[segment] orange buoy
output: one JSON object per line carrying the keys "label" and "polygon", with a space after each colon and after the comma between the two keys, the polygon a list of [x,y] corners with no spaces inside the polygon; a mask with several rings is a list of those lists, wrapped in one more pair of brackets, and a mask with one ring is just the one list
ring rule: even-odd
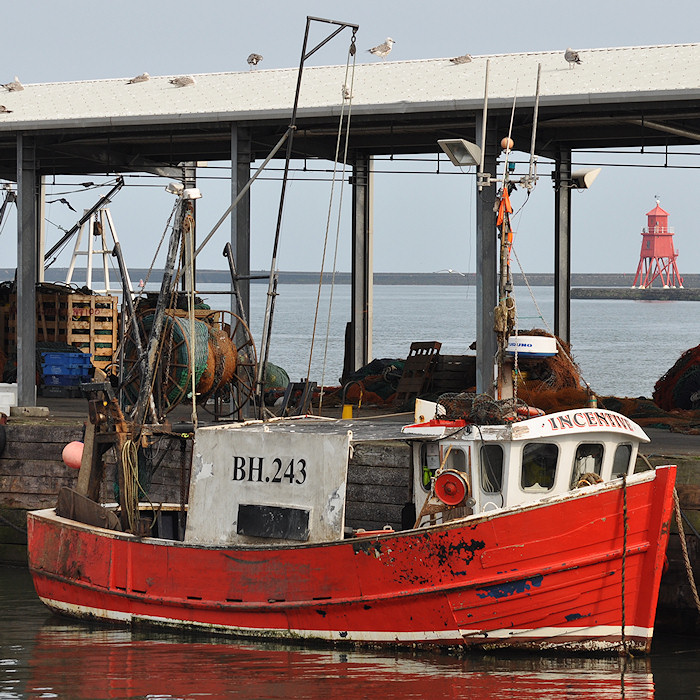
{"label": "orange buoy", "polygon": [[501,141],[501,148],[504,150],[512,150],[514,146],[514,142],[512,138],[506,137],[504,137]]}
{"label": "orange buoy", "polygon": [[72,441],[65,446],[62,452],[62,458],[66,466],[75,469],[80,469],[84,446],[83,442],[77,441]]}
{"label": "orange buoy", "polygon": [[448,469],[441,472],[437,477],[435,481],[435,494],[440,501],[449,506],[455,506],[459,505],[465,501],[469,494],[469,486],[463,474],[455,470]]}

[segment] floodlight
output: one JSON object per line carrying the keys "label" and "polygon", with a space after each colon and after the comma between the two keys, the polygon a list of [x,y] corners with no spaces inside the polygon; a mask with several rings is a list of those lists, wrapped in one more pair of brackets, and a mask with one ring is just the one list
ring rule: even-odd
{"label": "floodlight", "polygon": [[577,170],[572,173],[572,187],[578,189],[588,189],[603,169],[599,167],[597,168],[592,168]]}
{"label": "floodlight", "polygon": [[457,166],[464,166],[479,165],[481,161],[481,149],[475,144],[462,139],[440,139],[438,144],[446,154],[452,163]]}

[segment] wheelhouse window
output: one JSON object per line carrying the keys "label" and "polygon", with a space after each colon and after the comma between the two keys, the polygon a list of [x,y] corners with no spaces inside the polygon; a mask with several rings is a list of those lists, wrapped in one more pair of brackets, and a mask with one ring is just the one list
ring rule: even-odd
{"label": "wheelhouse window", "polygon": [[445,466],[447,468],[457,470],[462,472],[466,472],[466,456],[464,451],[458,448],[451,449],[446,461]]}
{"label": "wheelhouse window", "polygon": [[613,461],[612,474],[612,478],[619,477],[627,473],[631,461],[632,447],[628,444],[619,444],[616,450]]}
{"label": "wheelhouse window", "polygon": [[602,466],[604,449],[602,444],[596,443],[581,443],[577,448],[574,458],[571,480],[571,488],[574,488],[584,475],[592,473],[600,476]]}
{"label": "wheelhouse window", "polygon": [[481,445],[480,454],[480,470],[481,488],[486,493],[496,493],[502,491],[503,465],[503,449],[501,445],[495,444]]}
{"label": "wheelhouse window", "polygon": [[545,492],[553,488],[555,481],[559,449],[555,443],[528,443],[523,447],[521,471],[521,487],[524,491]]}

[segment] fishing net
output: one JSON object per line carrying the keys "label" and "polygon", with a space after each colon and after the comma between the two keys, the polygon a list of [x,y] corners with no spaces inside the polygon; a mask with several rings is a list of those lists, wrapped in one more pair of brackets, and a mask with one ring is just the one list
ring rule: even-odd
{"label": "fishing net", "polygon": [[[444,410],[443,418],[447,420],[457,420],[462,419],[472,423],[484,425],[493,425],[526,418],[528,406],[522,400],[510,399],[497,400],[486,394],[478,394],[467,392],[460,393],[447,393],[440,396],[437,402]],[[443,413],[438,408],[438,415]]]}
{"label": "fishing net", "polygon": [[693,409],[700,408],[700,345],[699,345],[684,352],[676,362],[655,384],[653,395],[654,402],[661,408],[667,411],[675,409]]}

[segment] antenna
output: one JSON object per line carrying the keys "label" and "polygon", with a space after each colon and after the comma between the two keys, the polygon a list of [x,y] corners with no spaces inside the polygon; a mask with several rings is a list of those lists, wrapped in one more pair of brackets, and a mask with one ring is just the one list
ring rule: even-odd
{"label": "antenna", "polygon": [[531,139],[531,144],[529,169],[527,178],[523,184],[529,191],[533,188],[537,178],[536,173],[536,166],[535,150],[538,115],[540,92],[541,63],[538,63],[535,102],[533,117],[533,123]]}
{"label": "antenna", "polygon": [[486,141],[487,112],[488,108],[488,89],[489,81],[490,59],[487,59],[486,63],[485,72],[484,97],[484,103],[482,115],[481,154],[479,168],[477,175],[478,190],[482,191],[484,184],[489,184],[484,182],[484,157]]}

